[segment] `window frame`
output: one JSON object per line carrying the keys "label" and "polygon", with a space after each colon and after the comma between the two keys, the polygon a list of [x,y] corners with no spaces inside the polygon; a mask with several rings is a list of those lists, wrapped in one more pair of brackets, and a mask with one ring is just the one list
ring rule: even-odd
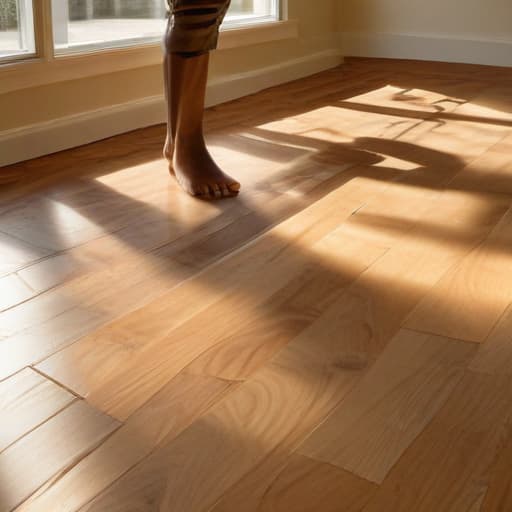
{"label": "window frame", "polygon": [[[159,64],[162,60],[162,45],[160,40],[138,41],[128,45],[86,49],[80,51],[61,53],[55,52],[53,37],[53,27],[51,9],[51,0],[33,0],[33,11],[35,52],[29,55],[23,54],[0,60],[0,94],[22,89],[46,84],[98,75]],[[298,21],[288,19],[288,0],[279,0],[278,19],[254,19],[249,23],[227,23],[220,32],[218,49],[221,50],[298,37]]]}
{"label": "window frame", "polygon": [[[64,50],[59,50],[54,47],[53,31],[54,23],[52,16],[52,0],[19,0],[20,5],[26,5],[32,3],[32,9],[28,9],[26,6],[22,9],[29,13],[30,19],[26,23],[33,23],[34,30],[28,35],[25,30],[21,37],[30,37],[29,46],[35,49],[29,52],[0,57],[0,72],[11,64],[15,65],[27,61],[34,61],[40,59],[47,61],[64,58],[67,56],[99,54],[101,52],[108,52],[130,48],[161,45],[161,41],[154,37],[129,38],[117,41],[112,41],[112,44],[102,46],[92,43],[87,43],[76,45]],[[276,15],[247,16],[237,20],[224,22],[221,31],[247,29],[273,23],[277,23],[288,20],[287,11],[287,0],[270,0],[277,4]],[[264,3],[269,0],[253,0],[257,2]]]}
{"label": "window frame", "polygon": [[[100,42],[71,43],[67,47],[55,45],[55,32],[64,32],[67,30],[68,18],[68,12],[58,18],[52,15],[52,26],[54,34],[54,52],[56,58],[66,55],[91,52],[143,45],[152,44],[159,44],[162,38],[161,36],[157,35],[143,37],[133,36],[122,39]],[[282,20],[279,8],[280,3],[279,0],[253,0],[255,10],[255,14],[249,14],[232,17],[227,16],[224,21],[223,26],[223,30],[235,29],[249,27],[263,23],[270,23]],[[271,3],[271,14],[267,13],[268,3]],[[162,17],[162,33],[166,20]],[[21,2],[29,2],[32,0],[17,0]],[[53,0],[53,5],[55,5],[55,0]],[[68,0],[60,0],[65,2]],[[94,0],[87,0],[91,2]]]}
{"label": "window frame", "polygon": [[[73,53],[55,54],[53,42],[51,7],[51,0],[33,0],[35,54],[0,62],[0,94],[43,85],[143,67],[162,64],[162,43],[154,41],[110,48],[105,48]],[[280,20],[263,21],[237,26],[228,26],[221,29],[218,49],[222,50],[286,39],[297,38],[299,34],[298,21],[288,19],[288,0],[279,0]]]}

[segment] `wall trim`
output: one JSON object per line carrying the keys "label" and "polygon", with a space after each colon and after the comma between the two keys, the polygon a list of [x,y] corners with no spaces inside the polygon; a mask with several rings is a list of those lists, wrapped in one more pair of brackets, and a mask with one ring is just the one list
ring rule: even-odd
{"label": "wall trim", "polygon": [[[157,95],[82,113],[72,115],[53,120],[0,132],[0,166],[7,165],[78,146],[137,129],[166,122],[164,95]],[[245,73],[234,74],[208,82],[206,105],[211,106],[248,95],[269,87],[295,80],[336,66],[344,62],[340,50],[333,48],[271,66],[264,67]]]}
{"label": "wall trim", "polygon": [[411,59],[476,64],[500,66],[512,66],[512,41],[481,38],[467,38],[451,37],[434,34],[407,34],[360,32],[344,32],[340,34],[342,55],[346,56],[384,58]]}

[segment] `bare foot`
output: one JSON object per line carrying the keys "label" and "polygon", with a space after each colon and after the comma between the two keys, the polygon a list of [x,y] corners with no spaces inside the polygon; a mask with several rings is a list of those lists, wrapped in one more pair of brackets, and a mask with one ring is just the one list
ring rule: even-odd
{"label": "bare foot", "polygon": [[216,199],[237,196],[240,189],[240,183],[235,180],[223,172],[214,161],[204,144],[196,144],[189,146],[185,144],[174,148],[166,141],[164,148],[164,157],[168,160],[170,173],[174,175],[181,188],[191,195],[205,199]]}

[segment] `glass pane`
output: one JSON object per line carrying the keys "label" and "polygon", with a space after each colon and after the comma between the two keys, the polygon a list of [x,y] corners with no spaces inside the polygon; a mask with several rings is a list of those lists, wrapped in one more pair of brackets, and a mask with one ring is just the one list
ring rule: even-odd
{"label": "glass pane", "polygon": [[[165,0],[52,0],[54,42],[56,51],[61,53],[89,49],[122,46],[136,43],[153,41],[161,39],[165,28],[166,16]],[[246,22],[252,19],[267,18],[274,15],[277,0],[233,0],[225,20],[225,24]]]}
{"label": "glass pane", "polygon": [[225,21],[228,23],[243,19],[259,17],[272,18],[277,18],[277,1],[273,0],[231,0],[231,4]]}
{"label": "glass pane", "polygon": [[0,58],[29,55],[35,53],[33,20],[32,9],[32,4],[31,0],[0,0]]}
{"label": "glass pane", "polygon": [[56,51],[104,47],[113,47],[161,37],[165,26],[166,9],[164,0],[52,0],[54,40]]}

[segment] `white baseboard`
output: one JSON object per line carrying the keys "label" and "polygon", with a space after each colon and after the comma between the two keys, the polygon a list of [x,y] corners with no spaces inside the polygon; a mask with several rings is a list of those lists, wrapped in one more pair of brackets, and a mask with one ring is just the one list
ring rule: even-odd
{"label": "white baseboard", "polygon": [[342,52],[344,56],[386,58],[427,60],[501,66],[512,66],[512,41],[487,39],[474,37],[470,38],[453,38],[431,34],[403,34],[360,32],[345,32],[340,35]]}
{"label": "white baseboard", "polygon": [[[101,109],[68,116],[58,119],[0,132],[0,166],[7,165],[78,146],[137,129],[165,122],[166,114],[164,97],[159,95]],[[263,89],[300,78],[337,66],[343,62],[342,54],[337,48],[313,54],[277,65],[261,68],[250,72],[237,74],[211,81],[208,85],[207,94],[207,107],[257,92]]]}
{"label": "white baseboard", "polygon": [[49,121],[35,124],[0,132],[0,167],[100,140],[115,135],[139,128],[161,123],[165,121],[165,106],[164,97],[159,95],[95,110],[72,115]]}

